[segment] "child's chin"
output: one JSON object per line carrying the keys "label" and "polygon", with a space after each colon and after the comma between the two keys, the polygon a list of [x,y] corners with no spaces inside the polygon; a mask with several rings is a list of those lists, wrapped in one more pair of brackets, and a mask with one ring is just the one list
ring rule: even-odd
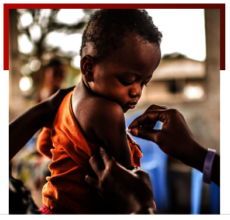
{"label": "child's chin", "polygon": [[124,113],[126,113],[129,109],[130,108],[124,107],[123,110]]}

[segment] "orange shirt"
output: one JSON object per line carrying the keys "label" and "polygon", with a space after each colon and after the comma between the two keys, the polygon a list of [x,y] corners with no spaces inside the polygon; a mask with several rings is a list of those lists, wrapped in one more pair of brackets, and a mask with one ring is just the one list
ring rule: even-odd
{"label": "orange shirt", "polygon": [[[90,157],[98,153],[99,149],[98,145],[87,142],[72,111],[71,102],[72,92],[69,92],[63,100],[59,108],[51,128],[44,128],[38,138],[37,146],[40,153],[52,159],[52,161],[49,165],[49,169],[51,172],[51,176],[46,178],[48,182],[44,186],[42,191],[43,203],[50,209],[59,213],[65,213],[69,212],[82,214],[99,213],[109,213],[110,211],[106,204],[92,187],[88,186],[85,181],[85,177],[87,174],[95,175],[92,170],[89,163]],[[142,154],[137,144],[128,135],[128,141],[130,148],[132,166],[140,166],[140,160]]]}

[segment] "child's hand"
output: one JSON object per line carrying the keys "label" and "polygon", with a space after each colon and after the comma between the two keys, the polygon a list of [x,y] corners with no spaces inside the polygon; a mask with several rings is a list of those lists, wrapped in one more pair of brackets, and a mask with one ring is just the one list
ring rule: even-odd
{"label": "child's hand", "polygon": [[[140,169],[136,169],[132,171],[128,170],[116,162],[109,152],[107,150],[100,148],[101,159],[99,155],[92,156],[89,161],[92,168],[98,177],[98,179],[92,178],[87,175],[85,178],[86,182],[97,189],[99,194],[109,203],[121,213],[129,214],[133,212],[136,212],[145,208],[154,208],[153,197],[153,193],[150,179],[148,174],[144,171]],[[104,163],[100,162],[102,157],[103,162]]]}

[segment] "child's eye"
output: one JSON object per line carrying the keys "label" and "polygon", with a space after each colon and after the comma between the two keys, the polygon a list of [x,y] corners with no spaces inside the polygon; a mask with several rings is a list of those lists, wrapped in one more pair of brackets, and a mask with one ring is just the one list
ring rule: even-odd
{"label": "child's eye", "polygon": [[121,84],[125,85],[126,86],[132,85],[133,83],[133,82],[122,80],[120,80]]}

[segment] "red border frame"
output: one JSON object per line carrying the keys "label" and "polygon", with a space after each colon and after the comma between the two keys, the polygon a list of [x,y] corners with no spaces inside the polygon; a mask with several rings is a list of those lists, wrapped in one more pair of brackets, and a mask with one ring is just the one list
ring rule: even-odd
{"label": "red border frame", "polygon": [[60,8],[67,9],[77,8],[76,9],[86,8],[90,9],[95,8],[99,9],[106,8],[125,8],[130,9],[134,8],[153,9],[220,9],[220,70],[225,70],[225,4],[167,4],[169,3],[161,4],[90,4],[34,4],[15,4],[4,4],[4,13],[3,30],[4,34],[3,41],[3,49],[4,47],[3,54],[4,70],[9,70],[9,9],[44,9],[49,8],[56,9]]}

